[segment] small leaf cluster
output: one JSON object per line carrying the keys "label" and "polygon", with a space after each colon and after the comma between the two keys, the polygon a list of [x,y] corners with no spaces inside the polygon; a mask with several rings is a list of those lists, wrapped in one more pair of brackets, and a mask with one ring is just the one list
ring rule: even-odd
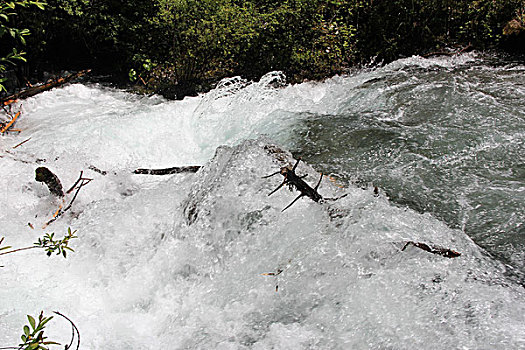
{"label": "small leaf cluster", "polygon": [[45,326],[54,316],[44,317],[43,312],[41,312],[36,321],[31,315],[27,315],[29,325],[24,325],[23,329],[23,333],[21,339],[23,343],[19,344],[19,349],[24,350],[48,350],[47,345],[60,345],[59,343],[51,341],[45,340],[49,337],[44,336],[44,330]]}
{"label": "small leaf cluster", "polygon": [[67,254],[66,251],[68,250],[73,252],[74,250],[68,246],[70,240],[78,237],[75,236],[76,230],[71,232],[71,228],[68,228],[68,233],[61,239],[57,241],[54,237],[54,233],[46,233],[43,238],[39,238],[37,242],[34,243],[35,246],[42,248],[46,250],[48,256],[56,252],[56,255],[62,255],[65,259]]}
{"label": "small leaf cluster", "polygon": [[29,35],[29,29],[19,29],[14,27],[10,25],[10,17],[16,16],[16,12],[15,10],[17,6],[21,7],[36,6],[43,10],[45,3],[38,1],[18,0],[20,1],[3,1],[0,5],[0,37],[7,33],[14,39],[18,40],[25,45],[25,40],[24,36]]}
{"label": "small leaf cluster", "polygon": [[[25,28],[17,28],[15,25],[11,23],[13,18],[17,16],[16,7],[26,7],[35,6],[42,10],[43,10],[46,2],[27,0],[6,1],[4,0],[0,2],[0,40],[6,33],[15,41],[19,41],[22,45],[26,45],[26,38],[30,33],[29,29]],[[15,65],[15,61],[26,62],[25,56],[25,52],[19,51],[15,48],[13,48],[6,54],[0,51],[0,75],[7,70],[6,64]],[[0,92],[6,89],[3,84],[7,79],[0,76]]]}

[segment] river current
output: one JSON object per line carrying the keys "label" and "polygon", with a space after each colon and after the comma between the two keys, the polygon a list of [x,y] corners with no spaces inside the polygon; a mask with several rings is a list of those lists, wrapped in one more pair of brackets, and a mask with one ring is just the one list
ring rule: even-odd
{"label": "river current", "polygon": [[[414,57],[318,82],[289,85],[279,72],[268,73],[258,83],[236,78],[226,79],[209,93],[176,101],[140,96],[97,85],[73,84],[35,96],[15,106],[23,112],[17,126],[23,132],[0,137],[0,221],[5,245],[27,247],[48,231],[62,238],[70,226],[79,236],[70,243],[76,251],[64,259],[36,249],[0,256],[3,285],[0,300],[0,347],[18,345],[26,315],[57,310],[71,318],[80,330],[83,349],[514,349],[525,348],[525,204],[525,66],[473,53],[455,57],[427,59]],[[47,166],[68,189],[82,172],[93,181],[81,189],[70,210],[43,230],[59,203],[33,175],[38,166]],[[340,200],[317,203],[305,197],[281,212],[298,194],[285,188],[267,196],[282,180],[281,175],[263,178],[302,157],[296,172],[313,186],[323,172],[320,195]],[[197,173],[157,176],[132,174],[136,168],[164,168],[187,165],[203,165]],[[49,337],[67,345],[71,325],[56,315],[48,327]],[[461,257],[449,258],[410,246],[402,250],[408,241],[461,252]]]}

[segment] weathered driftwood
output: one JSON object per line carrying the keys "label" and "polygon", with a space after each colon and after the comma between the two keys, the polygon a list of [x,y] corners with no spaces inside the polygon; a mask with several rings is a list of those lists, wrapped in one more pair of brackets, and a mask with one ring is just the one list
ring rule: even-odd
{"label": "weathered driftwood", "polygon": [[35,179],[36,181],[45,183],[52,194],[58,197],[64,197],[64,192],[62,186],[58,177],[47,168],[45,167],[38,167],[35,172]]}
{"label": "weathered driftwood", "polygon": [[133,172],[134,174],[157,175],[165,175],[181,173],[193,173],[197,172],[200,168],[202,166],[182,166],[180,167],[175,167],[160,169],[137,169]]}
{"label": "weathered driftwood", "polygon": [[8,105],[20,99],[24,99],[35,95],[40,93],[62,85],[67,83],[84,75],[90,72],[92,70],[88,69],[87,70],[83,70],[76,73],[73,73],[65,77],[61,77],[57,79],[47,83],[40,85],[31,87],[19,92],[6,97],[0,99],[3,106]]}
{"label": "weathered driftwood", "polygon": [[440,255],[449,258],[454,258],[458,257],[462,254],[458,252],[450,249],[439,247],[434,246],[430,246],[424,243],[418,242],[408,241],[400,251],[404,251],[409,245],[413,245],[413,246],[433,254]]}

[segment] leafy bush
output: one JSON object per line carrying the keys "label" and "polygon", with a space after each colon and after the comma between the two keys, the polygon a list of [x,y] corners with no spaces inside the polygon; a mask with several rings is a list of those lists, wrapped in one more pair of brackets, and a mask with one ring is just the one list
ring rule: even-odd
{"label": "leafy bush", "polygon": [[25,325],[23,328],[23,333],[21,337],[22,343],[18,345],[20,350],[48,350],[48,345],[60,345],[59,343],[52,341],[47,340],[47,337],[44,336],[44,332],[45,326],[54,316],[44,317],[43,312],[41,312],[37,319],[38,323],[36,322],[35,318],[30,315],[27,315],[29,325]]}
{"label": "leafy bush", "polygon": [[522,0],[394,0],[390,1],[356,0],[131,0],[49,0],[45,12],[26,9],[20,17],[24,26],[33,29],[28,55],[36,69],[76,69],[93,68],[101,74],[110,74],[113,80],[133,81],[145,92],[159,92],[171,98],[194,94],[212,87],[216,81],[227,76],[240,75],[248,79],[256,79],[271,70],[281,70],[294,82],[306,79],[319,79],[343,72],[349,66],[368,61],[373,57],[386,62],[405,56],[435,51],[446,46],[465,46],[470,43],[476,48],[483,49],[504,43],[509,39],[503,36],[503,28],[514,18],[518,18],[516,11],[523,8]]}
{"label": "leafy bush", "polygon": [[[7,65],[15,66],[17,61],[25,62],[25,52],[17,49],[15,45],[19,44],[26,45],[26,38],[30,33],[29,29],[25,28],[18,28],[14,19],[17,17],[17,8],[35,6],[42,10],[44,9],[45,2],[25,0],[7,1],[3,0],[0,4],[0,39],[7,43],[11,44],[1,48],[0,49],[0,92],[5,91],[5,87],[3,83],[8,79],[3,76],[3,73],[7,70]],[[8,34],[9,39],[5,39],[6,34]]]}

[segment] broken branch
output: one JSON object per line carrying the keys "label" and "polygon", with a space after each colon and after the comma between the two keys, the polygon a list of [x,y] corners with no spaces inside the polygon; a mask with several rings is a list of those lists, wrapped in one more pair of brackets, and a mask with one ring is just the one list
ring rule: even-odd
{"label": "broken branch", "polygon": [[404,251],[409,245],[413,245],[413,246],[436,255],[440,255],[449,258],[453,258],[458,257],[462,254],[458,252],[450,249],[434,246],[430,246],[424,243],[418,242],[408,241],[400,251]]}
{"label": "broken branch", "polygon": [[13,116],[12,116],[11,120],[10,120],[4,124],[2,124],[2,128],[0,129],[0,133],[4,133],[8,131],[14,124],[19,116],[20,116],[21,112],[19,111]]}
{"label": "broken branch", "polygon": [[322,173],[318,182],[314,188],[311,187],[302,179],[306,176],[299,176],[294,172],[300,162],[301,158],[300,157],[292,168],[286,167],[282,167],[279,172],[268,175],[262,178],[267,178],[279,174],[283,175],[284,179],[282,183],[275,189],[268,194],[270,195],[274,193],[287,183],[291,190],[294,188],[300,192],[299,196],[294,199],[291,203],[282,210],[282,212],[289,208],[291,206],[299,199],[304,196],[306,196],[316,202],[319,202],[323,200],[323,197],[318,193],[318,189],[322,179]]}
{"label": "broken branch", "polygon": [[83,171],[81,171],[80,174],[79,178],[77,180],[73,185],[68,191],[66,191],[67,194],[71,193],[77,185],[82,179]]}
{"label": "broken branch", "polygon": [[63,209],[60,206],[53,216],[53,218],[44,224],[42,228],[45,228],[50,224],[56,220],[63,214],[70,209],[78,194],[82,187],[86,185],[93,180],[89,178],[84,178],[82,177],[83,173],[83,171],[81,171],[79,178],[74,184],[66,193],[68,194],[72,192],[76,187],[78,189],[77,190],[74,195],[68,206]]}
{"label": "broken branch", "polygon": [[29,138],[21,142],[13,147],[13,149],[15,149],[22,145],[32,139],[31,138],[30,136]]}
{"label": "broken branch", "polygon": [[7,105],[17,100],[26,98],[31,97],[45,91],[51,90],[53,88],[63,85],[90,72],[92,70],[88,69],[87,70],[83,70],[76,73],[73,73],[65,77],[62,77],[48,83],[36,86],[31,87],[18,93],[5,97],[0,100],[3,105]]}
{"label": "broken branch", "polygon": [[132,173],[136,174],[157,175],[167,175],[172,174],[183,173],[187,172],[194,173],[198,171],[201,167],[202,166],[183,166],[181,167],[174,167],[162,169],[137,169]]}

